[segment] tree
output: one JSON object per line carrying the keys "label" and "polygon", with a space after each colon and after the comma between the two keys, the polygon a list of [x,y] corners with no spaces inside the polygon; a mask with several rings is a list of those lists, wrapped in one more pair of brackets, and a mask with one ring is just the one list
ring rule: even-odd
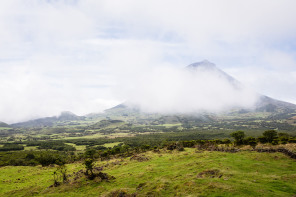
{"label": "tree", "polygon": [[57,160],[56,154],[55,156],[53,153],[52,153],[48,151],[44,152],[46,151],[42,152],[36,160],[44,167],[45,166],[49,166],[51,164],[55,164]]}
{"label": "tree", "polygon": [[290,137],[289,134],[285,133],[278,133],[278,137],[281,144],[284,144],[288,143]]}
{"label": "tree", "polygon": [[31,152],[27,154],[25,158],[25,159],[30,160],[35,159],[35,155]]}
{"label": "tree", "polygon": [[284,133],[280,132],[282,133],[278,133],[278,137],[282,137],[289,138],[290,137],[288,133]]}
{"label": "tree", "polygon": [[94,149],[87,149],[84,154],[85,157],[88,158],[92,158],[93,159],[96,152],[96,150]]}
{"label": "tree", "polygon": [[272,142],[276,137],[277,139],[277,132],[274,130],[266,130],[268,131],[264,131],[263,134],[264,137],[268,143],[272,143]]}
{"label": "tree", "polygon": [[93,173],[94,161],[92,158],[86,158],[84,162],[84,163],[86,170],[86,175],[90,178],[88,179],[93,179],[94,175]]}
{"label": "tree", "polygon": [[246,137],[248,138],[244,139],[244,144],[246,145],[250,145],[254,150],[257,144],[256,138],[252,137]]}
{"label": "tree", "polygon": [[94,156],[96,152],[96,150],[92,149],[87,149],[84,154],[85,158],[84,163],[86,170],[86,175],[87,175],[89,179],[93,179],[94,177],[93,169],[94,165]]}
{"label": "tree", "polygon": [[245,135],[244,131],[236,131],[234,132],[229,135],[235,139],[235,143],[238,145],[239,145],[243,144],[243,140],[245,136]]}

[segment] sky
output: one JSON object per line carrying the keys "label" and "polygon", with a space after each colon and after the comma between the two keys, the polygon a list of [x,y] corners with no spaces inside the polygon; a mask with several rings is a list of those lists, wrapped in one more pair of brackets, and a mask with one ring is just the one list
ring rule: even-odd
{"label": "sky", "polygon": [[[210,0],[206,1],[190,0],[151,0],[147,1],[125,0],[10,0],[0,2],[0,121],[12,123],[40,117],[57,115],[62,111],[71,111],[79,115],[95,112],[99,112],[128,100],[139,91],[146,96],[156,93],[163,96],[160,100],[170,97],[165,90],[169,88],[157,84],[175,80],[171,77],[173,76],[179,80],[186,80],[174,74],[193,62],[197,62],[207,59],[218,67],[238,80],[247,87],[259,93],[296,104],[296,1],[292,0],[223,0]],[[138,100],[147,97],[141,96]],[[173,74],[168,78],[168,73]]]}

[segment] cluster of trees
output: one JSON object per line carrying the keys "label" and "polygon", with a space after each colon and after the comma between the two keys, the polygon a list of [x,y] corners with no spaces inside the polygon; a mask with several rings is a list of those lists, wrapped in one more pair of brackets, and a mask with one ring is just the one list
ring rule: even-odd
{"label": "cluster of trees", "polygon": [[[74,154],[74,152],[69,153],[53,151],[43,151],[39,154],[34,153],[30,153],[34,156],[31,157],[37,162],[35,163],[40,164],[43,166],[48,166],[52,164],[56,164],[59,165],[67,163],[71,163],[80,159],[80,157],[79,156]],[[29,154],[25,157],[28,158]]]}
{"label": "cluster of trees", "polygon": [[133,137],[126,137],[114,138],[110,139],[110,138],[87,139],[77,139],[65,140],[62,142],[68,143],[72,143],[76,145],[85,145],[91,147],[97,147],[97,149],[103,149],[102,147],[98,147],[98,145],[102,145],[106,143],[121,142],[122,142],[126,145],[128,145],[131,147],[140,147],[143,145],[148,145],[151,147],[158,146],[164,142],[167,141],[180,141],[190,140],[209,139],[221,139],[229,137],[228,134],[224,133],[207,133],[199,132],[195,130],[192,130],[188,131],[176,132],[156,133],[148,134],[144,135],[140,134]]}
{"label": "cluster of trees", "polygon": [[49,149],[61,151],[74,151],[76,150],[75,147],[72,146],[64,143],[65,142],[59,141],[31,141],[27,143],[27,146],[38,146],[38,149]]}
{"label": "cluster of trees", "polygon": [[58,164],[62,162],[65,163],[69,163],[80,160],[82,156],[73,152],[54,151],[48,150],[42,150],[38,151],[20,151],[0,152],[0,166],[9,166],[7,165],[16,166],[34,166],[38,165],[47,166],[53,164]]}
{"label": "cluster of trees", "polygon": [[22,145],[11,143],[6,143],[8,144],[4,144],[1,148],[0,146],[0,151],[13,151],[24,150],[24,146]]}
{"label": "cluster of trees", "polygon": [[289,135],[290,134],[284,133],[278,133],[277,131],[273,130],[267,130],[263,132],[262,136],[258,137],[259,138],[250,137],[246,137],[244,131],[237,131],[230,134],[230,136],[234,138],[235,139],[234,143],[237,145],[250,145],[253,147],[254,147],[259,143],[264,143],[262,144],[269,143],[270,143],[274,145],[281,144],[292,143],[296,143],[296,138]]}
{"label": "cluster of trees", "polygon": [[118,142],[117,141],[119,140],[117,139],[109,139],[103,138],[99,138],[97,139],[79,139],[67,140],[64,142],[68,143],[72,143],[76,145],[85,145],[89,146],[102,145],[106,143]]}

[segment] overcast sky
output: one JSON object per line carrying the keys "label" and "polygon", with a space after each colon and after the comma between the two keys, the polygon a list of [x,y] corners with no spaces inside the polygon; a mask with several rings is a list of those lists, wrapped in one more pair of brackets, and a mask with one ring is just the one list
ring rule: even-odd
{"label": "overcast sky", "polygon": [[248,87],[260,93],[296,104],[296,0],[209,0],[205,1],[191,0],[151,0],[147,1],[127,0],[110,1],[96,0],[10,0],[0,2],[0,121],[11,123],[39,117],[56,115],[67,110],[82,115],[92,112],[100,112],[126,100],[126,95],[121,93],[126,80],[143,73],[163,68],[181,69],[191,63],[207,59]]}

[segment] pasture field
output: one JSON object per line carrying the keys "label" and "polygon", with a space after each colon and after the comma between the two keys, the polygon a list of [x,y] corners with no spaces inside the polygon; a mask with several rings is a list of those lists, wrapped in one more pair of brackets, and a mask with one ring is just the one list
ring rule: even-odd
{"label": "pasture field", "polygon": [[56,187],[50,187],[53,183],[53,173],[56,169],[56,166],[45,167],[37,166],[6,166],[0,168],[0,196],[116,196],[122,195],[129,196],[135,195],[136,196],[292,196],[296,194],[296,161],[281,153],[260,153],[252,151],[243,151],[235,153],[231,153],[211,151],[200,151],[194,148],[185,148],[185,151],[169,151],[165,149],[161,149],[157,151],[150,151],[129,157],[116,157],[104,161],[96,160],[95,167],[103,167],[103,172],[116,178],[104,181],[97,177],[92,180],[87,179],[85,175],[81,172],[85,170],[83,162],[77,162],[66,165],[69,181]]}

